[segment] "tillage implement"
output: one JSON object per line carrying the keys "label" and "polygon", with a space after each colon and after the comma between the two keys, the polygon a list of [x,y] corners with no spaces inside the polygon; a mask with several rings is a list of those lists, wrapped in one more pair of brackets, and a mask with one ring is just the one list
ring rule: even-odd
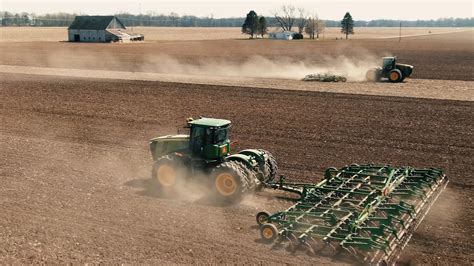
{"label": "tillage implement", "polygon": [[433,168],[425,169],[417,169],[409,167],[393,167],[386,165],[351,165],[339,169],[331,168],[326,170],[324,179],[316,184],[286,182],[281,175],[280,180],[267,183],[265,187],[297,193],[301,196],[297,203],[285,210],[271,214],[264,211],[258,213],[256,219],[260,227],[260,235],[265,242],[277,242],[289,241],[291,247],[306,247],[312,253],[332,256],[345,255],[370,264],[393,264],[434,202],[447,185],[448,180],[441,170]]}

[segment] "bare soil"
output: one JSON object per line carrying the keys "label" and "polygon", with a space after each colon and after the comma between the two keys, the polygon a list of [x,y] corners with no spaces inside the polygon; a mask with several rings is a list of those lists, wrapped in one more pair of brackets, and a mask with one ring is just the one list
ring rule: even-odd
{"label": "bare soil", "polygon": [[92,78],[126,80],[161,81],[166,82],[174,82],[179,81],[180,83],[246,87],[255,88],[267,88],[285,90],[318,91],[323,92],[331,92],[355,94],[407,97],[438,99],[460,100],[465,101],[474,101],[474,90],[472,81],[437,80],[419,79],[408,79],[401,83],[391,83],[387,81],[377,82],[357,82],[353,81],[345,82],[307,82],[300,80],[276,78],[256,78],[229,76],[207,75],[164,74],[160,73],[115,71],[103,70],[73,69],[0,65],[0,73],[40,75],[86,78]]}
{"label": "bare soil", "polygon": [[152,162],[148,149],[148,140],[157,135],[173,133],[190,116],[206,116],[227,118],[233,121],[232,139],[240,141],[236,148],[264,148],[275,154],[283,174],[292,180],[319,181],[325,167],[367,162],[424,167],[432,166],[444,169],[451,182],[418,229],[405,250],[399,263],[470,265],[474,262],[473,237],[473,181],[471,177],[474,154],[473,137],[474,102],[281,90],[143,81],[91,79],[11,74],[0,74],[0,179],[0,260],[2,264],[25,263],[164,263],[315,264],[340,262],[324,257],[310,256],[301,251],[291,254],[283,249],[261,244],[253,216],[260,209],[274,210],[283,208],[289,204],[270,197],[252,196],[239,207],[221,207],[204,200],[202,196],[180,199],[167,199],[149,189],[146,183]]}

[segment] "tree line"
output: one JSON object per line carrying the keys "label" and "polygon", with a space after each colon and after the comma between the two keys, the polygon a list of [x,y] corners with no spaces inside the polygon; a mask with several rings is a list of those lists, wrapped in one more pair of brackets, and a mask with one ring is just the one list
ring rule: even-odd
{"label": "tree line", "polygon": [[[246,17],[227,18],[201,17],[186,15],[182,16],[175,13],[171,13],[166,15],[150,12],[146,14],[135,15],[127,13],[114,14],[128,26],[182,27],[241,27],[244,20],[245,22]],[[24,12],[16,13],[0,11],[0,26],[69,26],[76,15],[82,15],[84,14],[67,13],[37,14]],[[435,20],[417,20],[413,21],[399,20],[387,20],[383,19],[367,21],[361,20],[354,20],[354,27],[398,27],[401,21],[403,27],[474,27],[474,18],[442,18]],[[280,27],[281,22],[274,16],[265,17],[267,27]],[[324,20],[325,27],[340,27],[342,22],[338,20]],[[315,15],[310,17],[315,19]],[[298,13],[296,9],[294,13]]]}
{"label": "tree line", "polygon": [[[319,35],[324,33],[325,27],[325,21],[319,19],[317,14],[310,15],[302,8],[296,8],[292,5],[283,5],[280,10],[274,12],[274,17],[281,31],[291,34],[292,39],[304,39],[303,32],[309,35],[310,39],[319,39]],[[255,11],[251,10],[247,15],[241,30],[242,34],[247,34],[251,36],[250,38],[254,38],[254,35],[263,37],[268,32],[266,20],[263,16],[259,17]],[[354,21],[349,12],[346,12],[342,20],[340,21],[341,33],[345,34],[347,40],[349,35],[354,34]],[[297,27],[297,31],[292,30]]]}

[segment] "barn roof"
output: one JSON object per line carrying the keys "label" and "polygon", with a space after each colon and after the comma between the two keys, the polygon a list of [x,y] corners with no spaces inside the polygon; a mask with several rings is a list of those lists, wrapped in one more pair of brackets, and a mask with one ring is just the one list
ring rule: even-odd
{"label": "barn roof", "polygon": [[[108,29],[110,24],[112,28],[121,28],[125,29],[125,27],[122,22],[121,23],[119,19],[114,16],[76,16],[75,19],[69,27],[68,29],[74,29],[97,30],[103,30]],[[116,23],[111,24],[111,23],[114,19]]]}

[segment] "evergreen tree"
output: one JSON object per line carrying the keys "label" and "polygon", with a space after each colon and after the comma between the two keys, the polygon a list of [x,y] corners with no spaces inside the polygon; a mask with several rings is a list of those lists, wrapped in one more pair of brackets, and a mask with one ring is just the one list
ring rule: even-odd
{"label": "evergreen tree", "polygon": [[341,32],[346,35],[346,39],[348,39],[348,35],[350,34],[354,34],[353,28],[354,26],[354,22],[349,12],[346,12],[345,16],[344,17],[341,22]]}
{"label": "evergreen tree", "polygon": [[244,23],[242,26],[242,33],[245,34],[251,35],[251,39],[258,31],[259,27],[259,20],[258,16],[255,11],[251,10],[247,15]]}
{"label": "evergreen tree", "polygon": [[264,18],[263,16],[259,18],[259,25],[258,32],[262,37],[262,39],[264,35],[267,34],[268,31],[267,24],[265,17]]}

